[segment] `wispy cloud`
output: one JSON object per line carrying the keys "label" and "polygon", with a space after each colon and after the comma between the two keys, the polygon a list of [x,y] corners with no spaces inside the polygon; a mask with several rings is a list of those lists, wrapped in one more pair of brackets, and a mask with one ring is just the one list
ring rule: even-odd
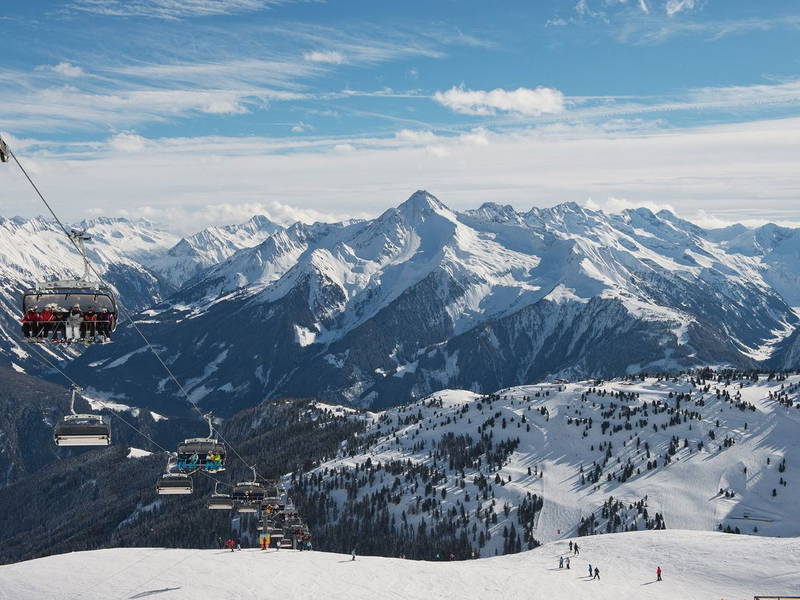
{"label": "wispy cloud", "polygon": [[548,20],[546,25],[562,27],[591,25],[597,27],[599,32],[607,34],[621,42],[642,45],[658,44],[675,37],[686,36],[699,36],[711,41],[732,35],[739,35],[754,31],[766,31],[783,28],[800,29],[800,14],[785,14],[773,16],[760,16],[733,18],[702,18],[702,9],[706,3],[699,0],[579,0],[571,13],[563,13]]}
{"label": "wispy cloud", "polygon": [[695,8],[696,4],[695,0],[667,0],[665,10],[668,16],[672,16],[681,12],[693,10]]}
{"label": "wispy cloud", "polygon": [[66,10],[106,16],[121,17],[142,17],[172,20],[194,17],[205,17],[261,11],[273,5],[283,4],[290,0],[74,0],[66,5]]}
{"label": "wispy cloud", "polygon": [[43,65],[36,67],[36,70],[43,71],[51,71],[65,77],[72,78],[79,77],[85,74],[82,68],[65,61],[64,61],[54,65]]}
{"label": "wispy cloud", "polygon": [[779,29],[800,29],[800,14],[796,15],[786,15],[768,18],[752,17],[729,20],[701,20],[670,18],[638,19],[634,18],[616,23],[612,33],[618,41],[639,44],[658,44],[675,37],[688,36],[698,36],[711,41],[734,35],[740,35],[755,31],[767,31]]}
{"label": "wispy cloud", "polygon": [[[130,129],[145,123],[161,122],[200,114],[219,115],[240,115],[269,108],[270,103],[317,99],[325,101],[346,97],[347,93],[317,89],[315,82],[343,64],[356,66],[373,65],[416,56],[443,57],[443,46],[431,32],[420,35],[395,28],[389,32],[376,27],[359,27],[354,31],[296,23],[279,27],[252,26],[236,44],[215,27],[204,27],[193,34],[190,44],[177,29],[177,39],[161,40],[156,36],[134,36],[146,51],[137,61],[114,53],[101,56],[86,54],[81,61],[39,66],[33,72],[0,67],[0,82],[4,83],[3,117],[6,125],[20,131],[47,128],[59,130]],[[93,65],[88,72],[77,64]],[[228,42],[210,43],[220,39]]]}
{"label": "wispy cloud", "polygon": [[564,109],[564,96],[560,91],[550,88],[540,87],[533,89],[519,87],[515,90],[507,90],[500,88],[488,91],[482,90],[471,90],[459,85],[444,92],[435,92],[434,97],[435,101],[452,110],[459,113],[473,115],[490,115],[495,114],[499,111],[531,116],[537,116],[542,114],[561,113]]}
{"label": "wispy cloud", "polygon": [[303,56],[306,61],[337,65],[345,63],[345,57],[340,52],[334,51],[313,51],[309,52],[305,52]]}

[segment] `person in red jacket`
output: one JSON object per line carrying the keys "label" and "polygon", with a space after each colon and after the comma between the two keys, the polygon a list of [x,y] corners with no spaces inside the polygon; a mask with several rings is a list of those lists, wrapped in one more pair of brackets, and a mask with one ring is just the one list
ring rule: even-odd
{"label": "person in red jacket", "polygon": [[83,336],[86,341],[93,341],[96,335],[97,314],[94,310],[92,306],[89,306],[83,316],[83,325],[84,329]]}
{"label": "person in red jacket", "polygon": [[41,312],[38,319],[39,323],[39,328],[38,337],[47,338],[53,326],[53,321],[55,321],[55,317],[51,305],[47,305]]}
{"label": "person in red jacket", "polygon": [[658,566],[657,569],[657,581],[662,581],[662,570],[660,566]]}
{"label": "person in red jacket", "polygon": [[36,310],[32,308],[29,308],[21,320],[22,326],[22,333],[26,338],[35,337],[38,332],[37,330],[38,316]]}

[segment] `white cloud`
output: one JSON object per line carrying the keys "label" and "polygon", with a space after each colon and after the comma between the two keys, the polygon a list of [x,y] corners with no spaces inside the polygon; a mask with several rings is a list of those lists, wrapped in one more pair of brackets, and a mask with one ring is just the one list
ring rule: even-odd
{"label": "white cloud", "polygon": [[214,100],[201,107],[200,111],[210,114],[243,114],[249,112],[247,108],[235,100]]}
{"label": "white cloud", "polygon": [[671,205],[667,203],[658,203],[646,200],[646,199],[634,201],[628,199],[612,196],[606,198],[598,201],[590,198],[583,202],[583,205],[592,210],[601,210],[604,212],[613,214],[622,212],[625,210],[639,208],[646,208],[656,213],[662,210],[667,210],[673,213],[677,214],[676,209]]}
{"label": "white cloud", "polygon": [[81,67],[65,61],[63,61],[55,65],[43,65],[35,68],[40,71],[46,70],[54,72],[69,78],[76,78],[86,74]]}
{"label": "white cloud", "polygon": [[334,151],[342,153],[348,153],[352,152],[356,149],[352,144],[346,143],[340,143],[333,146]]}
{"label": "white cloud", "polygon": [[481,146],[486,146],[490,144],[488,131],[483,128],[474,128],[471,132],[463,134],[458,138],[466,144]]}
{"label": "white cloud", "polygon": [[122,132],[113,136],[109,141],[109,145],[113,150],[125,152],[139,152],[145,149],[146,143],[145,139],[141,136],[130,132]]}
{"label": "white cloud", "polygon": [[313,126],[307,124],[301,121],[291,127],[291,131],[297,133],[302,133],[313,130]]}
{"label": "white cloud", "polygon": [[[145,218],[157,223],[170,225],[171,229],[185,233],[191,233],[211,225],[242,223],[254,215],[264,215],[272,221],[285,226],[298,222],[308,223],[319,222],[334,222],[344,220],[351,217],[339,213],[295,207],[273,199],[268,201],[220,202],[206,205],[164,206],[145,205],[132,209],[123,209],[116,211],[115,215],[130,218]],[[88,211],[98,215],[108,214],[107,209],[96,207]]]}
{"label": "white cloud", "polygon": [[639,6],[642,11],[647,14],[649,14],[650,10],[646,0],[639,0]]}
{"label": "white cloud", "polygon": [[303,56],[306,61],[327,64],[343,64],[345,61],[345,57],[340,52],[334,51],[313,51],[309,52],[305,52]]}
{"label": "white cloud", "polygon": [[500,88],[488,91],[480,90],[469,90],[460,85],[444,92],[437,92],[433,95],[435,101],[458,113],[474,115],[493,115],[499,111],[513,113],[528,116],[536,116],[544,114],[561,113],[564,109],[564,95],[556,89],[541,87],[534,89],[525,88],[521,87],[515,90],[507,90]]}
{"label": "white cloud", "polygon": [[690,10],[694,9],[696,4],[695,0],[667,0],[665,10],[668,16],[672,16],[681,12]]}
{"label": "white cloud", "polygon": [[67,10],[90,13],[107,16],[126,17],[143,17],[173,20],[188,18],[252,12],[263,10],[273,4],[281,3],[286,0],[74,0],[66,6]]}
{"label": "white cloud", "polygon": [[437,137],[431,130],[417,130],[403,129],[395,132],[395,138],[401,141],[416,143],[428,143],[437,139]]}
{"label": "white cloud", "polygon": [[425,148],[428,153],[438,158],[445,158],[451,155],[450,151],[447,146],[436,144],[434,145],[430,145]]}
{"label": "white cloud", "polygon": [[[59,203],[67,220],[80,220],[88,207],[103,207],[104,214],[143,215],[187,232],[208,224],[208,219],[240,221],[249,216],[244,208],[274,201],[289,207],[340,217],[372,215],[403,200],[416,188],[428,188],[454,209],[474,207],[490,198],[523,209],[591,198],[609,210],[631,206],[672,207],[677,214],[692,215],[703,209],[709,216],[727,220],[800,222],[800,182],[796,173],[800,158],[800,117],[707,127],[660,130],[570,126],[566,125],[484,132],[491,144],[469,143],[457,135],[440,135],[430,144],[390,137],[344,139],[307,136],[278,139],[248,137],[145,139],[143,153],[112,151],[108,143],[94,148],[63,149],[63,144],[29,140],[20,157],[44,188],[59,191]],[[4,190],[3,213],[29,215],[39,210],[29,202],[27,183],[13,170],[0,170],[0,187]],[[212,212],[209,206],[236,207],[224,209],[231,219]],[[118,143],[135,140],[120,136]]]}

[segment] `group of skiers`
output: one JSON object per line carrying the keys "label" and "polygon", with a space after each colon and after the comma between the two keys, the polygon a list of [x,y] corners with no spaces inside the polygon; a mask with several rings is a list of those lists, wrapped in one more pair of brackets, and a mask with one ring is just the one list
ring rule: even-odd
{"label": "group of skiers", "polygon": [[[600,580],[600,570],[595,564],[594,568],[590,562],[587,567],[589,578]],[[570,557],[559,556],[558,569],[566,568],[570,570]],[[579,549],[577,544],[570,541],[569,544],[569,550],[575,555],[579,555]],[[662,570],[661,566],[657,566],[656,573],[656,581],[662,581]]]}
{"label": "group of skiers", "polygon": [[110,339],[116,315],[104,307],[97,313],[90,304],[84,312],[78,303],[68,310],[53,304],[48,304],[43,309],[33,308],[28,309],[21,320],[23,335],[27,338],[55,341],[70,343],[74,341],[93,341],[98,337],[102,342]]}
{"label": "group of skiers", "polygon": [[214,471],[223,468],[223,459],[222,454],[209,451],[201,462],[201,456],[196,453],[189,455],[181,455],[178,457],[177,466],[180,469],[194,469],[201,468],[207,471]]}

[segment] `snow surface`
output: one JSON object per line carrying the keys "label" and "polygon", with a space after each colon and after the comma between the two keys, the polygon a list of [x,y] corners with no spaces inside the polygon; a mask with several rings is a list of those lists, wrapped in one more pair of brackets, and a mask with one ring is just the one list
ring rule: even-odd
{"label": "snow surface", "polygon": [[152,455],[152,452],[146,451],[147,450],[131,447],[127,455],[127,458],[140,458]]}
{"label": "snow surface", "polygon": [[[359,556],[353,562],[348,555],[314,552],[244,550],[240,551],[136,548],[70,553],[0,567],[0,600],[147,598],[195,600],[274,598],[306,600],[436,600],[440,599],[575,600],[678,599],[682,600],[743,599],[757,595],[800,595],[800,540],[750,537],[708,532],[671,531],[667,530],[613,534],[580,538],[581,555],[571,559],[571,569],[557,569],[558,557],[568,553],[567,541],[554,542],[521,554],[459,562],[429,562]],[[600,569],[600,580],[591,580],[586,576],[589,562]],[[656,566],[662,566],[663,582],[655,582]]]}
{"label": "snow surface", "polygon": [[[368,425],[363,437],[374,436],[374,443],[355,452],[345,445],[338,456],[312,471],[328,483],[357,465],[384,465],[375,472],[374,483],[360,487],[352,499],[344,488],[333,486],[329,496],[342,507],[390,487],[400,500],[387,508],[399,524],[405,517],[414,529],[422,519],[431,528],[436,518],[431,513],[413,509],[418,497],[428,498],[424,483],[415,477],[391,487],[395,476],[387,470],[392,460],[438,468],[446,477],[436,481],[433,495],[446,490],[438,507],[441,513],[466,508],[467,530],[483,525],[475,510],[495,510],[499,520],[489,528],[491,538],[482,550],[483,554],[502,553],[504,527],[520,527],[517,510],[528,492],[545,500],[531,533],[537,541],[548,542],[576,535],[580,520],[594,514],[598,519],[597,531],[606,531],[601,509],[610,496],[628,506],[645,499],[650,517],[660,512],[668,529],[716,530],[721,526],[766,536],[800,536],[800,505],[796,497],[796,465],[800,464],[800,375],[791,375],[781,382],[762,375],[759,380],[708,381],[708,389],[686,376],[521,386],[498,391],[493,401],[466,390],[444,390],[411,404],[376,413],[355,414]],[[467,435],[477,442],[483,431],[496,445],[519,438],[519,444],[502,465],[489,465],[485,455],[462,473],[430,455],[446,434]],[[490,497],[483,498],[475,481],[482,475],[494,483]],[[627,512],[622,525],[643,529],[642,518]],[[595,464],[604,466],[599,482],[583,481]],[[795,405],[791,408],[779,403],[777,397],[785,392]],[[629,461],[633,472],[627,478],[617,479]],[[678,440],[676,451],[666,460],[673,438]],[[622,409],[638,409],[627,418]],[[501,508],[507,502],[511,508],[507,516]],[[782,460],[788,465],[785,472],[779,471]],[[732,498],[719,493],[721,489],[734,494]],[[650,460],[657,462],[656,468],[646,467]],[[677,394],[684,395],[678,410]],[[696,417],[684,418],[686,410]]]}

